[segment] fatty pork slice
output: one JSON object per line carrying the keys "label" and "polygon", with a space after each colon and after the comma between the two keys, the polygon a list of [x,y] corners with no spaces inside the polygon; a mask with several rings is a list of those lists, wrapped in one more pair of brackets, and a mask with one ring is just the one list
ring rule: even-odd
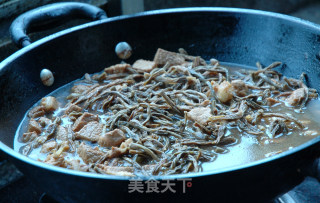
{"label": "fatty pork slice", "polygon": [[132,66],[129,64],[115,64],[117,65],[113,65],[104,69],[104,71],[108,74],[112,74],[123,73],[127,72],[127,68],[129,68]]}
{"label": "fatty pork slice", "polygon": [[21,140],[23,143],[24,141],[24,143],[33,141],[34,139],[38,137],[37,133],[33,132],[25,132],[27,133],[23,133]]}
{"label": "fatty pork slice", "polygon": [[86,112],[84,113],[77,119],[73,125],[73,129],[71,129],[75,132],[77,132],[88,123],[92,121],[99,121],[99,117],[96,115],[89,113]]}
{"label": "fatty pork slice", "polygon": [[80,160],[76,159],[72,159],[70,160],[65,160],[66,163],[67,161],[68,167],[69,168],[75,170],[81,171],[88,172],[89,167],[88,166],[88,165],[81,163]]}
{"label": "fatty pork slice", "polygon": [[31,118],[37,118],[45,115],[44,107],[42,106],[37,106],[35,107],[29,111],[28,116]]}
{"label": "fatty pork slice", "polygon": [[222,103],[227,103],[232,100],[233,96],[233,92],[232,94],[233,89],[232,85],[227,81],[223,81],[220,85],[214,84],[214,87],[213,87],[217,97]]}
{"label": "fatty pork slice", "polygon": [[50,141],[43,144],[41,149],[41,153],[47,153],[51,151],[52,151],[52,150],[57,148],[57,142],[53,140]]}
{"label": "fatty pork slice", "polygon": [[79,84],[81,85],[76,85],[72,87],[71,92],[71,93],[75,93],[80,94],[90,89],[90,86],[86,85]]}
{"label": "fatty pork slice", "polygon": [[99,139],[102,133],[103,129],[103,124],[100,123],[96,121],[92,121],[88,123],[80,130],[81,131],[75,133],[75,138],[78,139],[87,140],[92,142],[96,142],[99,140],[100,142],[100,139]]}
{"label": "fatty pork slice", "polygon": [[45,112],[49,113],[55,111],[59,106],[59,104],[55,97],[51,96],[47,96],[47,97],[42,98],[40,105],[43,106]]}
{"label": "fatty pork slice", "polygon": [[65,114],[69,115],[70,113],[75,112],[81,112],[82,110],[82,108],[77,105],[74,104],[70,104],[70,106],[69,104],[65,111]]}
{"label": "fatty pork slice", "polygon": [[81,143],[77,150],[77,152],[82,159],[86,164],[98,162],[97,161],[105,154],[101,151],[100,151],[98,147],[91,148],[91,147],[83,143]]}
{"label": "fatty pork slice", "polygon": [[62,126],[58,125],[55,132],[55,136],[56,140],[61,141],[67,141],[68,139],[68,133],[66,128]]}
{"label": "fatty pork slice", "polygon": [[119,146],[125,139],[125,135],[124,135],[123,131],[119,130],[120,129],[115,129],[115,130],[108,132],[99,137],[98,142],[99,145],[103,147]]}
{"label": "fatty pork slice", "polygon": [[101,164],[97,164],[96,167],[97,170],[102,173],[111,175],[124,176],[129,176],[131,177],[136,176],[132,173],[134,172],[134,168],[133,167],[115,166],[108,166]]}
{"label": "fatty pork slice", "polygon": [[209,118],[212,117],[211,111],[209,107],[195,107],[197,108],[193,108],[190,112],[187,113],[187,117],[191,120],[205,126],[209,122]]}
{"label": "fatty pork slice", "polygon": [[112,158],[119,157],[123,155],[128,153],[131,143],[133,143],[133,142],[132,138],[130,138],[121,143],[120,147],[111,147],[111,151],[110,149],[107,153],[107,158]]}
{"label": "fatty pork slice", "polygon": [[155,55],[154,60],[155,65],[159,67],[165,65],[167,62],[171,65],[180,65],[184,63],[185,61],[185,59],[181,54],[164,50],[160,48],[159,47]]}
{"label": "fatty pork slice", "polygon": [[296,106],[300,104],[304,99],[306,95],[305,94],[305,90],[304,88],[300,88],[295,90],[291,93],[291,94],[286,100],[287,104],[291,106]]}
{"label": "fatty pork slice", "polygon": [[34,119],[32,119],[34,118],[30,119],[28,127],[28,132],[34,132],[38,134],[42,133],[41,132],[41,127],[39,123]]}
{"label": "fatty pork slice", "polygon": [[138,72],[140,73],[151,72],[151,70],[155,67],[155,63],[152,61],[145,60],[141,59],[140,59],[136,61],[135,62],[132,67],[134,69]]}
{"label": "fatty pork slice", "polygon": [[65,160],[63,155],[62,154],[58,155],[53,154],[49,154],[44,161],[44,163],[45,163],[57,166],[64,167],[65,167]]}
{"label": "fatty pork slice", "polygon": [[240,80],[233,80],[231,83],[233,92],[234,92],[237,96],[242,97],[246,96],[248,93],[248,88],[244,81]]}
{"label": "fatty pork slice", "polygon": [[49,126],[52,122],[52,120],[46,117],[40,117],[38,121],[41,126],[44,127]]}

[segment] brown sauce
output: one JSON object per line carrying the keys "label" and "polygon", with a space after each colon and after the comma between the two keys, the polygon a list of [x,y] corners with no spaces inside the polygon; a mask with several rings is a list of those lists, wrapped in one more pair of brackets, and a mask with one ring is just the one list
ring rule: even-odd
{"label": "brown sauce", "polygon": [[[203,121],[193,118],[191,113],[195,106],[188,110],[185,116],[174,111],[174,107],[171,106],[170,112],[173,128],[179,128],[183,127],[185,135],[192,137],[197,140],[195,144],[188,144],[194,140],[186,139],[180,142],[179,133],[175,130],[170,131],[172,136],[166,136],[166,138],[162,138],[163,134],[153,135],[158,132],[150,133],[140,129],[142,127],[131,125],[127,125],[134,134],[140,134],[146,138],[155,139],[164,144],[166,139],[171,145],[178,144],[185,148],[188,153],[186,157],[191,158],[186,161],[183,159],[184,153],[176,154],[183,157],[179,160],[164,157],[171,154],[177,153],[176,149],[170,147],[162,152],[157,152],[157,150],[151,147],[153,152],[147,153],[139,148],[139,145],[131,145],[132,154],[127,151],[123,156],[112,158],[108,162],[103,159],[105,166],[128,167],[128,171],[118,171],[114,172],[104,168],[95,168],[97,163],[104,165],[102,161],[103,154],[109,153],[114,147],[120,149],[122,145],[118,144],[111,146],[101,146],[100,141],[89,141],[81,138],[73,139],[74,145],[78,147],[82,144],[86,145],[87,149],[97,149],[101,155],[99,159],[90,164],[83,162],[83,155],[79,156],[78,149],[73,150],[69,145],[62,153],[65,161],[79,160],[76,167],[71,164],[71,168],[67,163],[64,167],[79,170],[117,175],[153,175],[161,175],[191,172],[206,171],[235,166],[263,159],[270,156],[289,150],[318,136],[318,130],[320,122],[320,103],[317,97],[311,97],[315,92],[311,91],[305,107],[299,105],[288,107],[287,98],[290,96],[289,91],[281,91],[276,94],[277,90],[273,88],[273,94],[274,98],[284,92],[285,96],[277,98],[277,103],[271,106],[264,103],[258,99],[252,104],[249,102],[243,102],[241,98],[259,91],[253,88],[244,95],[240,96],[233,96],[233,99],[237,98],[240,100],[233,102],[236,110],[232,113],[231,103],[225,102],[220,102],[226,99],[225,95],[219,95],[222,82],[219,84],[215,81],[214,85],[217,98],[219,99],[218,104],[229,111],[225,114],[213,115],[211,109],[211,118],[207,120],[208,126],[212,123],[219,123],[216,129],[198,125]],[[55,141],[58,146],[52,152],[40,153],[42,145],[34,147],[26,153],[26,147],[30,147],[31,142],[23,142],[22,138],[27,131],[30,120],[29,112],[36,107],[40,105],[41,100],[27,112],[16,133],[14,143],[14,149],[24,154],[33,159],[49,163],[49,164],[58,165],[55,159],[51,162],[47,160],[49,154],[56,153],[61,147],[63,141],[56,139],[55,137],[47,139],[44,143]],[[74,85],[85,84],[84,79],[72,82],[60,88],[48,95],[55,97],[60,106],[51,113],[46,113],[46,115],[53,123],[55,117],[61,117],[58,125],[66,129],[74,124],[79,115],[73,120],[68,117],[62,117],[66,109],[65,105],[71,102],[65,98],[70,94],[70,90]],[[102,102],[100,100],[89,107],[85,112],[97,114],[99,123],[105,126],[104,133],[110,132],[116,128],[120,129],[124,132],[126,140],[133,139],[131,133],[121,128],[121,122],[125,123],[126,120],[130,120],[127,116],[112,124],[112,120],[119,111],[108,108],[101,109]],[[259,134],[253,134],[248,131],[241,129],[241,125],[236,123],[238,119],[218,120],[223,119],[227,116],[238,116],[242,107],[247,111],[248,108],[263,108],[266,117],[262,117],[257,124],[253,124],[254,128],[259,124]],[[225,81],[230,77],[235,79],[239,78],[243,78],[253,72],[253,69],[248,69],[239,65],[225,64],[222,69],[218,69],[220,80]],[[216,132],[209,136],[207,130],[221,130],[224,126],[221,143],[229,141],[227,144],[207,144],[215,142],[220,132]],[[290,115],[289,119],[279,119],[279,123],[273,122],[277,117],[273,121],[267,114],[273,112],[279,114]],[[147,106],[143,106],[145,114],[141,114],[141,119],[146,121],[148,130],[152,130],[151,120],[147,121]],[[155,169],[148,169],[149,166],[159,165],[162,160],[162,169],[171,165],[171,169],[163,169],[163,172],[154,173]],[[286,130],[272,132],[271,124],[277,126],[281,129],[282,122],[286,124]],[[198,157],[202,156],[201,153],[208,153],[205,160],[199,158],[196,163],[191,161]],[[245,117],[242,115],[240,119],[247,119],[243,122],[252,122],[252,117]],[[173,170],[171,164],[176,161],[176,168],[182,166],[180,170]],[[157,120],[153,119],[154,128],[158,128],[162,125],[157,124]],[[178,104],[182,104],[184,100],[177,99],[172,101]],[[154,154],[160,161],[150,159]],[[183,105],[180,105],[177,111],[183,111]],[[260,87],[268,86],[268,82],[264,82]],[[254,105],[260,102],[261,104],[257,107],[253,107],[249,105]],[[187,116],[187,125],[183,126],[183,123]],[[303,123],[304,127],[299,127],[298,121]],[[228,75],[222,71],[226,68],[229,72]],[[110,83],[115,80],[105,80],[106,84]],[[117,127],[109,129],[110,123]],[[139,165],[129,162],[134,159]],[[43,129],[38,137],[45,134]],[[209,108],[209,105],[204,104],[203,108]],[[101,84],[96,81],[90,85]],[[204,151],[198,154],[196,152],[200,149]],[[40,124],[39,118],[34,119]],[[292,117],[299,121],[290,120]],[[166,105],[164,102],[159,105]],[[201,102],[211,102],[201,100]],[[130,171],[133,166],[134,171]],[[247,85],[253,85],[248,82]],[[156,114],[156,110],[152,113]],[[202,83],[202,88],[205,83]],[[197,150],[193,151],[195,147]]]}

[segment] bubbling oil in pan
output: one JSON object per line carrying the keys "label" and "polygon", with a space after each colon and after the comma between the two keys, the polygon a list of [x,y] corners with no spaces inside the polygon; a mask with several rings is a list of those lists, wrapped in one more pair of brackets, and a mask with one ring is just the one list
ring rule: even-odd
{"label": "bubbling oil in pan", "polygon": [[[123,64],[110,67],[101,72],[70,83],[54,91],[46,97],[51,99],[39,101],[25,115],[15,135],[14,149],[33,159],[54,165],[77,170],[115,175],[133,176],[138,175],[165,175],[213,170],[247,163],[258,160],[289,150],[318,136],[319,114],[317,110],[320,104],[315,90],[305,86],[302,80],[284,78],[272,69],[281,63],[276,63],[264,68],[258,63],[258,70],[235,64],[221,64],[214,59],[209,66],[199,57],[190,56],[183,53],[174,53],[159,49],[153,62],[141,60],[132,65]],[[175,65],[161,62],[165,53],[168,59],[177,58],[183,64]],[[296,93],[301,96],[296,103],[290,103],[290,96]],[[86,85],[84,92],[75,91],[77,85]],[[80,107],[65,115],[72,104]],[[77,127],[81,118],[85,121],[83,126]],[[243,84],[237,80],[244,80]]]}

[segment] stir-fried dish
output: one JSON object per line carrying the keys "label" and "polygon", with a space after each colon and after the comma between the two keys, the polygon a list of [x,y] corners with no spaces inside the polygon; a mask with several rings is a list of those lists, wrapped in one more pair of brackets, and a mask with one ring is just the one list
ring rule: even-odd
{"label": "stir-fried dish", "polygon": [[[189,56],[184,49],[179,49],[179,53],[158,49],[153,61],[139,59],[132,65],[124,63],[105,68],[102,72],[91,75],[87,74],[80,80],[74,82],[44,98],[29,110],[17,134],[20,144],[19,151],[25,155],[48,164],[78,170],[106,174],[127,176],[146,175],[167,175],[203,171],[203,163],[214,162],[217,157],[230,153],[228,149],[241,144],[241,136],[251,136],[264,145],[259,146],[263,148],[268,143],[292,136],[317,136],[318,132],[310,124],[311,120],[296,118],[296,114],[304,114],[307,102],[318,97],[316,90],[305,86],[305,73],[299,79],[287,78],[273,69],[282,65],[278,61],[265,67],[257,63],[257,70],[233,69],[223,66],[215,59],[211,59],[209,63],[200,57]],[[269,156],[282,152],[276,151],[265,156]]]}

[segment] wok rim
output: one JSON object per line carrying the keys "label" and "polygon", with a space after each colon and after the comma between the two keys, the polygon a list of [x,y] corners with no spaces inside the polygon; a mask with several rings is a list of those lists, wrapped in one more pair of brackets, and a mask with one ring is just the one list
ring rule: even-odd
{"label": "wok rim", "polygon": [[[320,25],[292,16],[266,11],[250,9],[219,7],[190,7],[188,8],[178,8],[155,10],[143,12],[135,14],[119,16],[114,17],[87,23],[63,30],[40,39],[12,54],[0,63],[0,73],[6,69],[7,65],[27,52],[38,47],[38,46],[46,43],[50,41],[76,31],[99,25],[99,24],[135,18],[174,13],[197,12],[208,12],[242,14],[248,14],[261,16],[281,19],[298,24],[304,27],[320,32]],[[157,180],[170,179],[196,178],[199,177],[213,175],[217,175],[230,172],[244,170],[255,166],[259,166],[281,159],[299,152],[319,142],[320,140],[320,135],[294,148],[273,156],[264,158],[263,159],[243,164],[196,173],[178,174],[167,176],[150,176],[138,177],[143,180],[147,180],[151,177]],[[23,155],[0,141],[0,149],[8,155],[20,161],[42,169],[67,175],[79,176],[85,178],[89,178],[111,180],[117,180],[128,181],[133,177],[119,176],[77,171],[47,164],[34,160]]]}

